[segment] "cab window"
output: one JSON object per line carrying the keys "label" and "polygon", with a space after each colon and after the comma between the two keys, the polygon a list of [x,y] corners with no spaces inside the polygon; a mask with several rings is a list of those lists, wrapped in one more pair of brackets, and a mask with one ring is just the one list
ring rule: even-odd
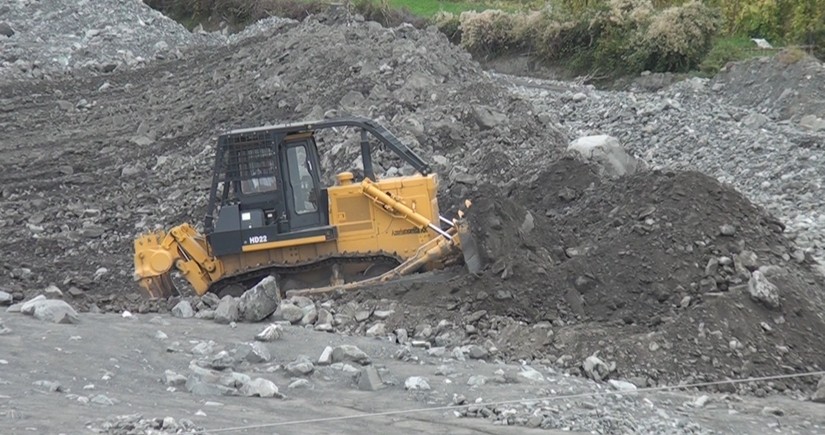
{"label": "cab window", "polygon": [[315,184],[313,174],[314,169],[308,155],[305,144],[287,148],[287,163],[289,167],[289,176],[296,213],[301,214],[313,212],[317,211],[316,185]]}

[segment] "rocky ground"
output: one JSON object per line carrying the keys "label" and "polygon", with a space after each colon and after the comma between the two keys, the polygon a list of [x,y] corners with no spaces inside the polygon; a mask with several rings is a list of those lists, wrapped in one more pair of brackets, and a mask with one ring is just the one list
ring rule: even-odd
{"label": "rocky ground", "polygon": [[[698,391],[634,392],[627,383],[604,384],[563,374],[540,364],[504,364],[493,357],[477,355],[472,349],[465,356],[392,343],[384,337],[349,337],[283,324],[280,337],[269,342],[254,339],[266,324],[239,323],[230,327],[203,320],[153,315],[79,314],[74,324],[53,324],[18,313],[3,313],[7,332],[0,336],[3,345],[0,404],[0,428],[3,433],[98,433],[121,434],[148,433],[339,433],[368,432],[429,433],[479,434],[484,433],[673,433],[688,434],[741,433],[821,434],[825,429],[821,405],[800,403],[776,396],[768,400],[730,394],[710,394]],[[263,429],[227,429],[365,414],[450,406],[454,408],[403,414],[290,424]],[[486,403],[526,399],[543,398],[519,403],[491,405]],[[552,399],[558,395],[576,396],[569,399]]]}
{"label": "rocky ground", "polygon": [[[50,35],[37,24],[53,11],[40,2],[17,1],[0,7],[0,43],[5,44],[0,66],[0,224],[0,305],[12,305],[0,329],[3,362],[23,380],[6,376],[1,405],[12,431],[53,431],[64,425],[111,433],[235,426],[237,412],[249,414],[243,425],[349,413],[465,403],[474,406],[411,418],[386,417],[369,423],[405,431],[494,431],[466,417],[481,417],[499,425],[605,433],[764,433],[765,426],[780,433],[818,433],[824,425],[812,400],[825,394],[816,377],[720,385],[689,396],[594,396],[581,403],[548,401],[485,407],[474,402],[488,393],[498,400],[651,387],[825,369],[825,277],[817,272],[823,251],[822,155],[823,149],[821,63],[778,58],[734,65],[711,81],[693,79],[662,87],[652,75],[625,92],[607,92],[565,83],[490,74],[438,32],[404,26],[390,29],[333,11],[298,22],[270,18],[236,35],[191,33],[136,1],[66,2],[69,19],[59,19]],[[475,201],[470,218],[488,267],[477,277],[455,268],[349,294],[317,299],[266,300],[265,283],[240,298],[180,297],[150,303],[139,299],[132,276],[132,239],[145,230],[202,220],[216,135],[225,129],[350,114],[376,118],[428,161],[441,176],[441,208],[448,213],[466,197]],[[326,175],[358,167],[358,144],[323,136],[320,145]],[[378,151],[377,172],[386,176],[412,171],[391,154]],[[26,420],[54,399],[73,408],[48,422]],[[318,361],[325,347],[356,344],[371,358],[340,350],[328,366]],[[33,360],[23,350],[36,345],[44,373],[21,369]],[[382,387],[328,407],[329,396]],[[257,341],[252,339],[270,322],[279,322]]]}

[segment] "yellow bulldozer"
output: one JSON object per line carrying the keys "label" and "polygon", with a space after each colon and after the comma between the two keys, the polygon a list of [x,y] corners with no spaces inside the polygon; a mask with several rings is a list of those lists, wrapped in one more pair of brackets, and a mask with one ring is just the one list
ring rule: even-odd
{"label": "yellow bulldozer", "polygon": [[[208,292],[238,295],[267,276],[275,276],[282,296],[354,289],[368,284],[385,282],[420,271],[429,271],[463,263],[469,272],[478,272],[483,266],[465,216],[471,204],[466,200],[453,220],[440,216],[437,198],[438,178],[424,161],[387,130],[373,120],[362,118],[338,118],[311,122],[233,130],[219,136],[214,157],[214,167],[202,233],[186,222],[169,230],[142,234],[134,240],[135,277],[143,294],[150,299],[167,298],[178,293],[170,274],[176,270],[200,296]],[[337,173],[334,185],[324,186],[316,140],[317,131],[324,130],[360,133],[362,176],[358,177],[351,170]],[[376,179],[371,154],[376,145],[393,152],[417,171],[414,175]]]}

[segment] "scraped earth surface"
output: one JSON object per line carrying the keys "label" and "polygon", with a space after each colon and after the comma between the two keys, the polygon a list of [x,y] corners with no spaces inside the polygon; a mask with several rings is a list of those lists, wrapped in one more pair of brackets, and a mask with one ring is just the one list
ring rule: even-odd
{"label": "scraped earth surface", "polygon": [[[2,318],[10,332],[0,335],[2,349],[14,349],[2,378],[13,394],[3,393],[5,424],[15,432],[30,427],[49,432],[60,426],[115,431],[112,425],[150,424],[157,409],[171,409],[173,419],[212,429],[238,425],[232,416],[247,408],[249,424],[268,422],[276,411],[290,420],[351,412],[323,404],[352,390],[350,374],[318,372],[309,381],[318,388],[288,393],[294,374],[276,365],[294,363],[302,353],[316,362],[325,342],[356,343],[390,370],[390,388],[352,398],[352,408],[371,410],[450,405],[460,393],[470,402],[487,390],[498,400],[604,390],[612,379],[640,388],[825,369],[825,278],[820,274],[823,238],[821,95],[814,81],[760,100],[750,87],[806,80],[822,68],[821,63],[776,64],[777,59],[736,66],[711,81],[683,81],[664,89],[605,92],[573,84],[491,75],[434,29],[389,28],[335,13],[309,17],[303,22],[269,19],[238,35],[193,34],[136,2],[111,2],[94,14],[99,2],[74,2],[76,20],[60,21],[60,32],[83,36],[83,61],[43,63],[38,47],[49,46],[53,57],[79,50],[75,38],[43,39],[21,1],[0,12],[16,33],[6,39],[15,61],[5,59],[0,77],[0,254],[0,306],[42,295],[67,302],[81,312],[77,325],[50,324],[11,312]],[[188,222],[199,226],[204,212],[216,135],[226,129],[347,115],[372,117],[395,133],[439,173],[442,211],[450,217],[465,198],[474,200],[469,216],[487,266],[477,277],[455,268],[345,295],[285,301],[267,320],[287,324],[285,344],[268,343],[277,363],[240,367],[261,375],[298,400],[235,397],[213,410],[203,400],[155,382],[168,369],[186,373],[190,360],[209,359],[250,339],[266,324],[218,322],[219,302],[186,294],[163,301],[140,301],[132,276],[132,240],[142,232]],[[466,410],[459,414],[522,426],[613,433],[764,433],[764,429],[817,434],[823,425],[816,417],[817,377],[758,383],[724,384],[703,390],[718,406],[685,406],[696,397],[650,399],[606,396],[582,405],[548,403]],[[609,133],[640,162],[621,177],[565,148],[577,137]],[[376,420],[376,428],[395,421],[401,431],[498,431],[448,411],[427,418]],[[359,169],[359,144],[324,135],[320,144],[327,181],[338,170]],[[426,392],[405,390],[409,375],[434,376],[442,360],[460,368],[460,377],[441,379]],[[140,18],[152,31],[135,34],[115,25],[98,33],[100,10],[115,15],[119,24]],[[381,149],[375,159],[380,176],[412,173],[412,168]],[[47,422],[27,420],[46,404],[79,407]],[[547,379],[536,384],[510,382],[519,364],[531,365]],[[35,349],[50,372],[26,372],[27,349]],[[136,61],[122,51],[151,45],[165,49]],[[96,402],[78,378],[110,387]],[[159,340],[150,314],[176,335]],[[53,385],[36,381],[58,381],[71,392],[34,393]],[[190,339],[216,342],[193,355]],[[116,419],[139,408],[148,421]],[[79,372],[52,380],[64,365]],[[111,325],[112,335],[97,337],[102,325]],[[92,355],[96,363],[83,364],[80,355]],[[112,346],[83,347],[110,340]],[[118,317],[126,309],[138,318]]]}

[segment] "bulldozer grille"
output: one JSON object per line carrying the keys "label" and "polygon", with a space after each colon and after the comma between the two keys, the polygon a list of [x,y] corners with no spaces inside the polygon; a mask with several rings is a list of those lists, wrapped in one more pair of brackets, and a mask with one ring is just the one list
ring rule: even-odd
{"label": "bulldozer grille", "polygon": [[217,216],[218,208],[222,205],[244,196],[269,192],[279,190],[280,178],[278,170],[278,143],[281,135],[274,135],[270,132],[252,132],[247,134],[226,136],[220,138],[216,155],[211,192],[205,223],[205,228],[209,233],[213,228],[212,222]]}

